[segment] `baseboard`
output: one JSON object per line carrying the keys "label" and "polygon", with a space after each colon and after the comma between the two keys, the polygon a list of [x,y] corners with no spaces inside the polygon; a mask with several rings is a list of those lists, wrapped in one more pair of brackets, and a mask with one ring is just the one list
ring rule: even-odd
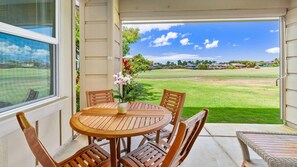
{"label": "baseboard", "polygon": [[68,139],[67,138],[66,142],[57,149],[54,154],[55,155],[63,151],[71,142],[77,138],[80,134],[76,133]]}
{"label": "baseboard", "polygon": [[286,125],[289,127],[294,129],[297,130],[297,124],[291,123],[293,122],[286,121],[285,124]]}

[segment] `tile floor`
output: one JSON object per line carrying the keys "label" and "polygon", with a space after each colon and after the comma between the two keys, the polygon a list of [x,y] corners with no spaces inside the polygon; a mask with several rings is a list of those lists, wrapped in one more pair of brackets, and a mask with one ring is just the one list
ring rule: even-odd
{"label": "tile floor", "polygon": [[[283,125],[270,125],[248,124],[227,124],[207,123],[204,128],[194,145],[190,153],[187,158],[181,166],[184,167],[194,167],[198,166],[203,167],[238,167],[241,165],[242,161],[241,149],[237,140],[236,135],[236,131],[244,131],[267,132],[274,132],[293,133],[297,133],[297,130],[295,130]],[[64,159],[71,155],[80,148],[87,145],[87,137],[80,135],[74,140],[68,144],[54,156],[55,160],[59,161]],[[251,158],[257,162],[265,164],[258,155],[251,151],[250,150]],[[142,137],[136,137],[132,139],[132,149],[137,147]],[[108,151],[108,145],[102,147]]]}

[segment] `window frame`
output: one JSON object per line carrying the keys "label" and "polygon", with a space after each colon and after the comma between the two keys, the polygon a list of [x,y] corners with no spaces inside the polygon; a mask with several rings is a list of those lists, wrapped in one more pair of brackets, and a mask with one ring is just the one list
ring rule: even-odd
{"label": "window frame", "polygon": [[279,18],[280,26],[279,24],[280,30],[279,36],[280,35],[279,39],[280,49],[279,58],[280,62],[279,73],[279,78],[275,81],[278,82],[279,80],[279,84],[280,100],[279,102],[280,106],[280,119],[284,121],[285,121],[286,117],[286,79],[288,75],[287,61],[286,54],[287,56],[286,43],[286,21],[285,17],[281,17]]}
{"label": "window frame", "polygon": [[30,101],[2,108],[2,110],[0,107],[0,118],[5,115],[8,115],[15,112],[12,112],[15,110],[23,107],[25,109],[29,107],[34,107],[32,106],[43,104],[41,103],[46,103],[53,98],[55,98],[59,96],[59,88],[58,81],[59,77],[58,73],[59,65],[59,57],[60,29],[60,16],[59,18],[60,10],[60,5],[58,0],[54,0],[55,2],[55,37],[49,36],[32,31],[24,29],[23,28],[8,24],[0,21],[0,33],[4,33],[10,35],[28,39],[48,44],[53,45],[53,62],[52,66],[53,74],[52,78],[53,80],[53,94],[45,97]]}

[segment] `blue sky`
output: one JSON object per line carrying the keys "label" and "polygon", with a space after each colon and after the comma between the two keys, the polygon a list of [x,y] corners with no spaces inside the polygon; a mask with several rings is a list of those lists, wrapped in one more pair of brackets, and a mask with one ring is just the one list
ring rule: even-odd
{"label": "blue sky", "polygon": [[48,44],[41,42],[27,39],[2,33],[0,33],[0,63],[5,62],[11,60],[23,62],[24,61],[30,61],[34,60],[46,63],[50,63],[50,54],[49,50],[50,50],[49,44]]}
{"label": "blue sky", "polygon": [[140,29],[141,40],[136,43],[131,45],[130,56],[140,53],[147,58],[156,62],[164,63],[168,61],[187,60],[211,60],[219,62],[225,62],[233,60],[238,60],[269,61],[279,57],[279,21],[265,21],[263,22],[220,22],[172,24],[127,24],[123,26],[138,28]]}

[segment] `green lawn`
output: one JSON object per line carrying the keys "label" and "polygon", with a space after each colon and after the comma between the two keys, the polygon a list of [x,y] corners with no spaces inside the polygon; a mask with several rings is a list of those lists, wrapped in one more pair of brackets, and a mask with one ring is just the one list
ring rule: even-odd
{"label": "green lawn", "polygon": [[208,108],[210,111],[207,122],[232,123],[259,123],[264,124],[283,123],[279,118],[279,88],[275,86],[275,80],[278,75],[278,68],[263,68],[259,70],[251,69],[229,70],[155,70],[146,72],[139,75],[137,80],[142,83],[149,93],[145,100],[147,102],[158,104],[161,98],[163,89],[167,89],[182,92],[186,92],[186,100],[182,115],[183,119],[190,117],[199,111],[203,108]]}
{"label": "green lawn", "polygon": [[39,91],[39,93],[38,98],[45,97],[49,95],[50,79],[50,71],[49,69],[45,69],[23,68],[12,68],[10,69],[0,69],[0,102],[7,102],[13,104],[18,104],[24,102],[28,94],[30,88]]}

